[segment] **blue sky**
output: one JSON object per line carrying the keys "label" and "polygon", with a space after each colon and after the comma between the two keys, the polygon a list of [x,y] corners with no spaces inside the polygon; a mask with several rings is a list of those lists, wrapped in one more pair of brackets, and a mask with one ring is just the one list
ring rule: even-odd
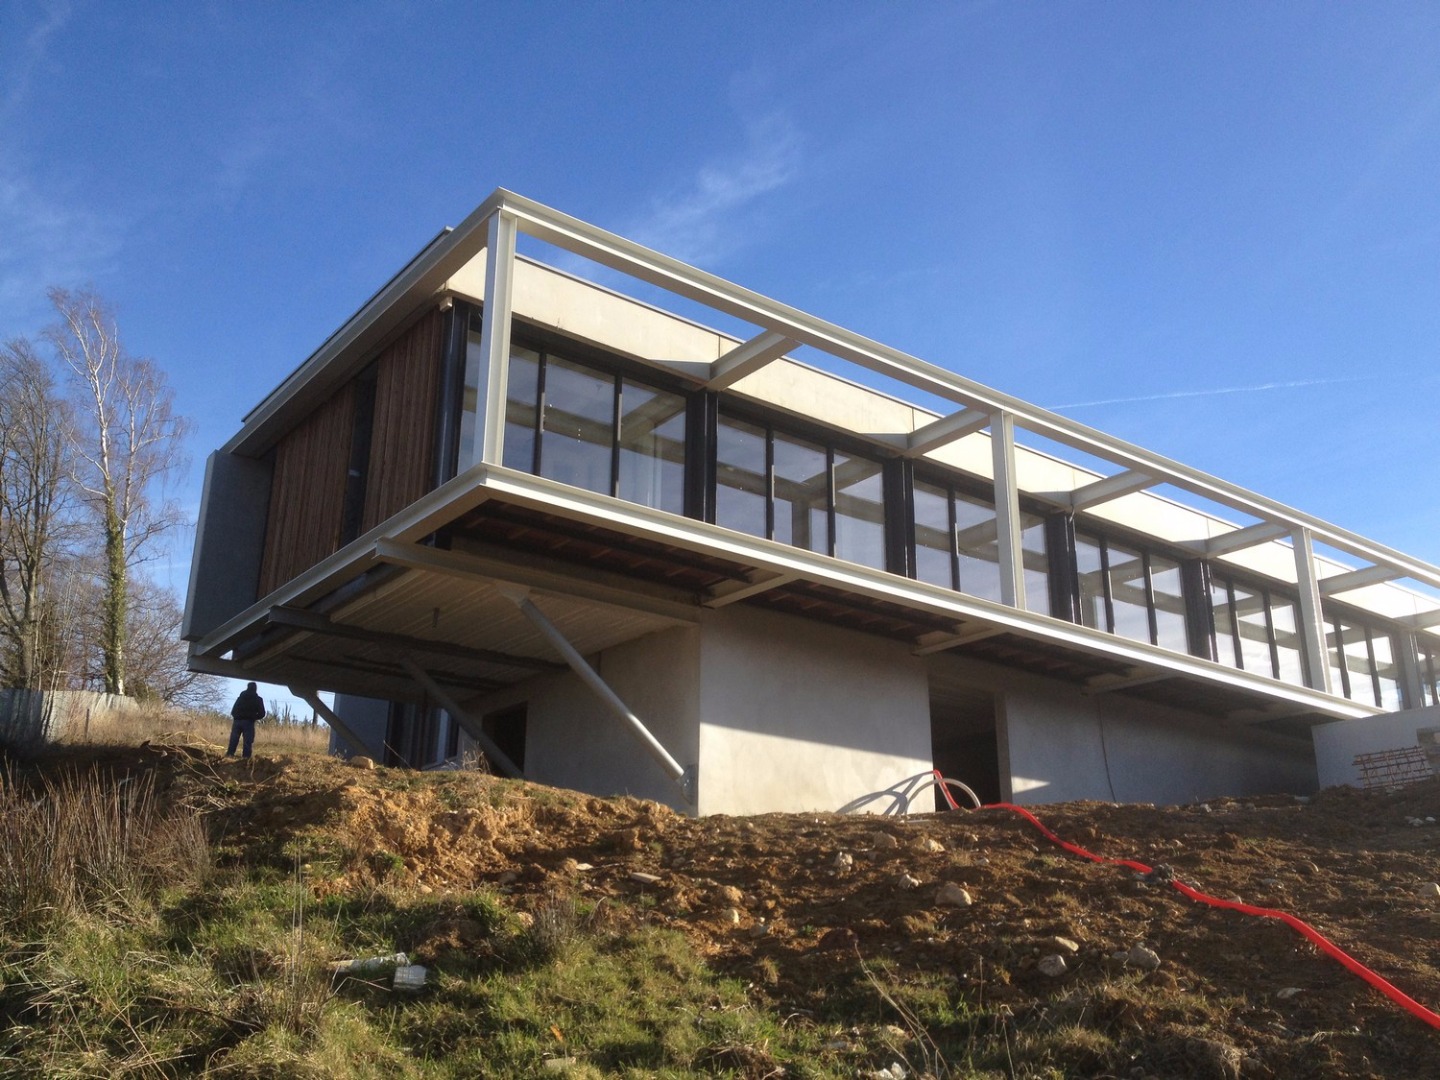
{"label": "blue sky", "polygon": [[[494,187],[505,186],[811,312],[1440,564],[1440,4],[1163,3],[344,3],[157,4],[0,0],[0,337],[36,333],[48,320],[44,287],[92,285],[116,304],[128,348],[160,362],[197,427],[184,497],[195,504],[205,454],[233,432],[246,412],[442,226],[458,222]],[[183,589],[188,550],[177,553],[173,582]]]}

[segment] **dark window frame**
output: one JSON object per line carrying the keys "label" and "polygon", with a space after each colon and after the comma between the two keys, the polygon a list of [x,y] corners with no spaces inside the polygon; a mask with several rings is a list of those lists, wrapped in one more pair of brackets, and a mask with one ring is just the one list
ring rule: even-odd
{"label": "dark window frame", "polygon": [[[1111,577],[1110,547],[1113,542],[1133,549],[1140,556],[1149,645],[1178,652],[1159,642],[1159,621],[1154,584],[1153,558],[1158,557],[1176,563],[1180,572],[1181,597],[1185,612],[1186,655],[1198,655],[1194,609],[1197,599],[1194,592],[1194,573],[1187,571],[1187,565],[1195,560],[1136,541],[1130,533],[1120,534],[1100,529],[1091,529],[1087,523],[1076,525],[1070,533],[1069,561],[1074,575],[1075,613],[1079,622],[1079,572],[1075,560],[1077,542],[1082,539],[1098,548],[1100,560],[1100,577],[1106,626],[1100,629],[1117,636],[1114,598]],[[1230,603],[1233,610],[1233,590],[1230,595]]]}

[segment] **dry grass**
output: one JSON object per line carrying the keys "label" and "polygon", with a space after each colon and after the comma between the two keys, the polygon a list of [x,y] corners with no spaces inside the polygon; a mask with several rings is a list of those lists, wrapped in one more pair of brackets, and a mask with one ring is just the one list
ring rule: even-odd
{"label": "dry grass", "polygon": [[[182,745],[224,748],[228,741],[231,723],[229,717],[217,713],[187,711],[162,708],[140,708],[132,710],[98,713],[83,724],[74,725],[59,741],[61,745],[136,746],[146,742],[167,745]],[[257,728],[255,750],[270,753],[328,753],[330,734],[328,727],[322,725],[262,723]]]}
{"label": "dry grass", "polygon": [[13,932],[32,932],[64,917],[85,912],[119,913],[130,910],[165,884],[197,880],[209,864],[209,845],[200,819],[182,808],[164,805],[157,797],[150,777],[117,779],[93,769],[85,773],[73,772],[33,789],[17,783],[13,773],[0,778],[0,926]]}

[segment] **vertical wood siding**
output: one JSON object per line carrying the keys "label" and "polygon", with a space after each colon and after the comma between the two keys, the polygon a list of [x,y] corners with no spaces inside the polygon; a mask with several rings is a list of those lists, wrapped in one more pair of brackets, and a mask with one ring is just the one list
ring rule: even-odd
{"label": "vertical wood siding", "polygon": [[426,494],[433,486],[435,444],[442,361],[444,317],[438,310],[431,310],[377,358],[375,405],[361,532],[367,531]]}
{"label": "vertical wood siding", "polygon": [[353,435],[355,391],[351,383],[316,410],[277,444],[264,554],[260,576],[259,596],[266,595],[339,549],[349,459]]}

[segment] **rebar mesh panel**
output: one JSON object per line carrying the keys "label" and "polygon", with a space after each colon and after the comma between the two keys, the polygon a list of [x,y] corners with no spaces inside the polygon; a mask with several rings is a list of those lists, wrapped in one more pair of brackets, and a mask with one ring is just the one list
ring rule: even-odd
{"label": "rebar mesh panel", "polygon": [[1432,771],[1424,751],[1418,746],[1405,748],[1355,755],[1354,764],[1359,769],[1362,788],[1367,790],[1398,788],[1430,779]]}

